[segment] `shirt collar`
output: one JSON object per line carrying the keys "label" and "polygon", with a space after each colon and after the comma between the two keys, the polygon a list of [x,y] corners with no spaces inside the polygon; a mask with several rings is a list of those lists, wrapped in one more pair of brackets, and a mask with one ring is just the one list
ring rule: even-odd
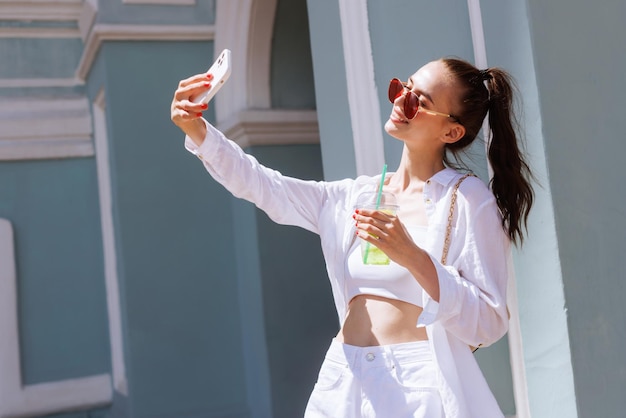
{"label": "shirt collar", "polygon": [[442,170],[436,173],[432,176],[430,180],[438,183],[444,186],[448,186],[458,177],[459,173],[455,170],[449,167],[447,167]]}

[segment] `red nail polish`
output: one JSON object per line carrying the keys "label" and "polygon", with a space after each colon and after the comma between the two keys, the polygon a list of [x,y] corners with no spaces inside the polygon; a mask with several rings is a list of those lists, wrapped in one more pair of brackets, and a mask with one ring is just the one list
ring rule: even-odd
{"label": "red nail polish", "polygon": [[208,108],[208,104],[202,104],[201,108],[203,109],[207,109]]}
{"label": "red nail polish", "polygon": [[210,87],[211,85],[211,83],[209,82],[205,82],[204,85],[204,87]]}
{"label": "red nail polish", "polygon": [[359,214],[359,210],[357,208],[355,211],[356,214]]}
{"label": "red nail polish", "polygon": [[353,219],[356,219],[356,214],[354,214],[352,215]]}
{"label": "red nail polish", "polygon": [[202,113],[197,113],[196,116],[198,117],[202,117]]}

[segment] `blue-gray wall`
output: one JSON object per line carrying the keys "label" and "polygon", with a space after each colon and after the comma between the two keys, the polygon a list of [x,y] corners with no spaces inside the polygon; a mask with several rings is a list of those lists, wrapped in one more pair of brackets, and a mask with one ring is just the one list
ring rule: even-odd
{"label": "blue-gray wall", "polygon": [[576,1],[543,2],[532,0],[527,3],[532,25],[532,39],[549,170],[567,307],[576,394],[579,416],[623,416],[626,409],[626,398],[623,391],[626,378],[624,347],[626,340],[626,310],[624,304],[626,269],[621,261],[626,244],[626,224],[623,219],[625,205],[623,172],[620,168],[626,151],[622,125],[626,85],[623,76],[626,70],[626,61],[621,53],[626,37],[623,19],[626,14],[626,3],[620,0],[610,0],[599,3]]}
{"label": "blue-gray wall", "polygon": [[109,372],[110,364],[100,227],[95,166],[92,159],[69,159],[36,161],[0,162],[0,217],[9,219],[14,226],[17,277],[19,329],[20,334],[22,378],[27,385]]}

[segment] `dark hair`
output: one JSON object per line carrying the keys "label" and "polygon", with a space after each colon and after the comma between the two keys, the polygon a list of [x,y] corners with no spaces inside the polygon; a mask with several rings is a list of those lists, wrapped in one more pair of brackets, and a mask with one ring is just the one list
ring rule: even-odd
{"label": "dark hair", "polygon": [[[456,109],[455,118],[467,129],[464,137],[452,144],[447,144],[447,149],[454,155],[471,144],[479,132],[487,113],[491,136],[487,152],[489,161],[493,170],[493,176],[490,185],[503,219],[503,226],[512,241],[522,243],[529,213],[533,203],[534,195],[531,183],[532,175],[518,144],[517,123],[513,109],[513,95],[515,88],[512,77],[505,71],[499,68],[489,68],[481,71],[468,62],[453,58],[443,58],[442,61],[460,88],[460,99]],[[446,164],[450,163],[446,155]]]}

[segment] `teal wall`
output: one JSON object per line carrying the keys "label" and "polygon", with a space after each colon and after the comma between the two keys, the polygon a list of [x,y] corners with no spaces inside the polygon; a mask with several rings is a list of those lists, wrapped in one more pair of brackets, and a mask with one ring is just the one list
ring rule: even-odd
{"label": "teal wall", "polygon": [[96,176],[93,159],[0,162],[0,217],[10,220],[14,227],[22,377],[26,385],[106,373],[110,370],[110,359],[104,287],[102,252]]}
{"label": "teal wall", "polygon": [[202,25],[213,24],[215,21],[215,0],[196,0],[194,5],[173,7],[171,5],[137,4],[125,4],[120,0],[98,0],[98,8],[97,23],[133,24],[144,25],[166,24],[177,25]]}
{"label": "teal wall", "polygon": [[355,176],[356,168],[350,113],[347,90],[345,66],[343,54],[341,27],[338,2],[307,0],[307,8],[309,20],[310,40],[314,74],[315,93],[319,126],[324,176],[325,180],[335,180]]}
{"label": "teal wall", "polygon": [[[331,339],[338,332],[338,323],[318,236],[302,229],[274,224],[264,213],[257,211],[256,221],[260,270],[262,277],[262,294],[271,388],[273,417],[286,418],[302,416],[318,372]],[[284,174],[300,178],[322,180],[320,150],[318,145],[294,145],[288,146],[254,147],[249,150],[263,164],[279,170]]]}
{"label": "teal wall", "polygon": [[543,2],[532,0],[527,3],[532,27],[532,38],[543,125],[562,270],[579,416],[623,416],[626,409],[624,348],[626,337],[624,302],[626,269],[621,261],[626,243],[626,224],[623,219],[625,205],[623,172],[620,168],[626,151],[622,126],[626,85],[623,76],[626,70],[626,61],[621,53],[626,35],[623,18],[626,14],[626,3],[620,0],[610,0],[599,3],[576,1]]}
{"label": "teal wall", "polygon": [[141,42],[105,43],[100,52],[102,79],[89,80],[95,92],[99,85],[106,85],[106,96],[113,197],[113,206],[120,287],[122,296],[126,362],[129,387],[129,414],[134,417],[171,416],[201,417],[218,413],[242,414],[244,410],[242,356],[232,234],[231,197],[221,187],[208,180],[203,168],[183,147],[183,136],[169,119],[169,108],[178,80],[205,68],[207,60],[213,53],[211,43]]}
{"label": "teal wall", "polygon": [[276,9],[275,24],[272,42],[270,85],[271,89],[271,104],[274,109],[316,109],[312,56],[310,46],[309,27],[306,0],[278,0]]}

